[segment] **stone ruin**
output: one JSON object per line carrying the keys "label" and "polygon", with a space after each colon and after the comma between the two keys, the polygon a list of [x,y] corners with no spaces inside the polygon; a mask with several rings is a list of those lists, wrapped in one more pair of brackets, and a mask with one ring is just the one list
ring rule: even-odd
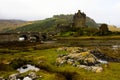
{"label": "stone ruin", "polygon": [[84,27],[85,27],[86,19],[86,14],[81,12],[79,9],[77,13],[75,13],[75,15],[73,17],[73,27],[79,28]]}

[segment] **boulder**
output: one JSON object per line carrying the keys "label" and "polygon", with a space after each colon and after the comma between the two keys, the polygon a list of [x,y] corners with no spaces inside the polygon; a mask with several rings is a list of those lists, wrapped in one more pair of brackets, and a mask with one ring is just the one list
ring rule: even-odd
{"label": "boulder", "polygon": [[14,73],[16,74],[13,74],[9,76],[9,80],[17,80],[18,76],[19,78],[19,73]]}
{"label": "boulder", "polygon": [[70,65],[75,64],[77,65],[76,62],[78,62],[78,63],[90,66],[94,65],[98,63],[98,59],[92,54],[91,54],[88,52],[80,52],[82,53],[73,54],[71,53],[70,55],[70,53],[67,55],[62,56],[57,58],[56,61],[57,64],[61,65],[67,63],[68,64],[72,64]]}
{"label": "boulder", "polygon": [[92,72],[94,72],[99,73],[103,71],[103,68],[98,66],[99,67],[95,66],[92,66]]}
{"label": "boulder", "polygon": [[[57,65],[69,64],[76,67],[80,68],[84,68],[86,70],[98,73],[103,71],[103,67],[102,69],[101,64],[102,64],[100,59],[98,57],[97,59],[98,54],[102,54],[98,51],[93,51],[95,50],[92,51],[78,47],[66,47],[65,50],[69,53],[64,55],[63,54],[58,56],[58,58],[56,60]],[[104,63],[106,64],[105,60]],[[97,56],[95,55],[96,53],[97,55]]]}
{"label": "boulder", "polygon": [[92,54],[91,54],[88,52],[83,52],[75,54],[70,54],[68,55],[70,59],[71,58],[75,60],[79,61],[80,64],[84,64],[89,66],[92,65],[96,65],[94,64],[98,63],[98,59]]}
{"label": "boulder", "polygon": [[92,70],[91,66],[81,65],[77,65],[78,68],[82,68],[88,71],[91,71]]}
{"label": "boulder", "polygon": [[66,60],[59,57],[56,59],[56,64],[58,65],[62,65],[66,63],[67,61]]}
{"label": "boulder", "polygon": [[61,47],[57,49],[58,53],[60,51],[66,51],[66,47]]}
{"label": "boulder", "polygon": [[78,68],[86,68],[88,66],[82,65],[77,65]]}
{"label": "boulder", "polygon": [[70,53],[76,53],[85,52],[86,50],[80,47],[66,47],[66,51]]}
{"label": "boulder", "polygon": [[67,64],[71,64],[72,65],[75,61],[72,59],[68,59],[67,62]]}
{"label": "boulder", "polygon": [[35,72],[31,72],[27,75],[32,79],[34,79],[38,78],[38,77]]}
{"label": "boulder", "polygon": [[70,53],[75,53],[86,52],[88,50],[86,48],[76,47],[61,47],[56,50],[58,51],[66,51]]}
{"label": "boulder", "polygon": [[33,80],[31,78],[27,76],[28,77],[26,77],[22,80]]}
{"label": "boulder", "polygon": [[6,80],[2,77],[0,77],[0,80]]}

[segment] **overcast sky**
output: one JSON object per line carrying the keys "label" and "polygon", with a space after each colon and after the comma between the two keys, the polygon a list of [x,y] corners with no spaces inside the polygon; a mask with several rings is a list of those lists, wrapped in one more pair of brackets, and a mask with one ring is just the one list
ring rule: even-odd
{"label": "overcast sky", "polygon": [[86,15],[90,17],[96,21],[96,22],[101,23],[106,23],[110,24],[119,25],[120,27],[120,0],[0,0],[0,19],[14,19],[31,20],[38,20],[46,18],[51,17],[54,15],[61,14],[73,14],[78,11],[76,10],[80,10],[85,13],[86,13]]}

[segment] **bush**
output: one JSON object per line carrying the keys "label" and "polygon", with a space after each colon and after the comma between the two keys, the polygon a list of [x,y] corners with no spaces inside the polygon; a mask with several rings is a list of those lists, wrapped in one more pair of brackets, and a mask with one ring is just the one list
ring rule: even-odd
{"label": "bush", "polygon": [[27,64],[31,64],[33,62],[30,60],[20,58],[16,59],[15,59],[11,61],[10,66],[15,69],[20,68],[22,66],[26,65]]}
{"label": "bush", "polygon": [[7,64],[0,63],[0,71],[8,71],[13,70],[12,67]]}

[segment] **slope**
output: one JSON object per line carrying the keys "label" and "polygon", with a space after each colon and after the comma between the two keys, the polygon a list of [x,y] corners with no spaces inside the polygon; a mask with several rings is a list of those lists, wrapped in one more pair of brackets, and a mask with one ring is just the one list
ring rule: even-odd
{"label": "slope", "polygon": [[15,29],[22,26],[29,24],[31,23],[26,21],[20,20],[10,20],[0,19],[0,32],[5,32],[9,30]]}
{"label": "slope", "polygon": [[[9,31],[10,32],[14,32],[21,31],[25,32],[23,31],[40,31],[44,32],[53,31],[57,25],[58,24],[67,24],[72,23],[73,15],[72,14],[70,15],[66,15],[60,14],[62,15],[55,15],[51,18],[49,18],[42,20],[34,21],[32,24],[26,25],[22,27],[20,27],[16,29]],[[86,21],[86,25],[89,27],[98,27],[97,23],[92,19],[88,17],[87,17]]]}
{"label": "slope", "polygon": [[117,32],[115,31],[120,32],[120,28],[117,27],[113,25],[108,25],[109,30],[113,32]]}

